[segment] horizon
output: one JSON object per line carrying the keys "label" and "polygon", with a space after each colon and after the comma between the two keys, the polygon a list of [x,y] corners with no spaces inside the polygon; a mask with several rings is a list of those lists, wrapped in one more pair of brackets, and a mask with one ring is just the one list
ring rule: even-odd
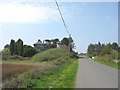
{"label": "horizon", "polygon": [[[41,40],[42,43],[44,43],[44,40],[47,40],[47,39],[52,40],[52,39],[56,39],[56,38],[49,39],[48,37],[47,39],[43,39],[42,41],[41,39],[36,40],[36,42],[34,42],[33,44],[26,44],[26,42],[24,42],[24,40],[22,40],[21,38],[18,38],[21,39],[21,40],[23,41],[23,45],[30,45],[31,46],[34,47],[34,43],[38,42],[38,40]],[[105,42],[105,43],[102,43],[100,42],[102,44],[105,44],[105,45],[110,43],[111,44],[114,43],[114,42]],[[98,44],[99,42],[96,42],[96,43],[91,43],[89,44],[88,47],[90,44]],[[4,45],[4,46],[8,44],[8,45],[10,45],[10,42]],[[78,53],[87,53],[87,52],[78,52]],[[116,43],[119,45],[119,43],[118,42],[115,42]],[[17,42],[18,39],[14,41]],[[61,41],[59,38],[58,39]],[[73,49],[75,51],[75,49]],[[1,52],[2,50],[0,50]],[[11,41],[12,39],[10,40]],[[64,37],[63,37],[64,38]],[[14,40],[14,39],[13,39]],[[77,51],[76,51],[77,52]]]}
{"label": "horizon", "polygon": [[[0,19],[0,34],[2,34],[0,38],[2,39],[1,42],[0,50],[2,50],[6,44],[9,44],[11,39],[14,39],[16,42],[20,37],[24,42],[24,44],[32,45],[40,39],[40,40],[49,39],[53,39],[57,38],[61,40],[62,38],[67,37],[68,37],[68,35],[64,27],[55,3],[53,2],[49,3],[47,2],[45,3],[36,3],[38,4],[27,3],[23,4],[19,3],[1,3],[0,6],[0,14],[1,12]],[[61,10],[67,26],[70,33],[71,34],[76,46],[76,51],[80,53],[81,52],[85,53],[87,50],[88,45],[91,43],[99,43],[97,42],[106,43],[110,43],[117,42],[118,44],[118,21],[117,23],[118,17],[118,6],[117,2],[83,2],[85,3],[79,2],[60,2],[59,5]]]}

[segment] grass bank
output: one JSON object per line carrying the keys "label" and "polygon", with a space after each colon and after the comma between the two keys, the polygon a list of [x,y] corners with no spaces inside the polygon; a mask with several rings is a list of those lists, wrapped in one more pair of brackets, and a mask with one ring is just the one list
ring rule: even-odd
{"label": "grass bank", "polygon": [[[10,70],[8,69],[7,69],[5,74],[7,75],[9,75],[7,74],[12,75],[12,76],[6,78],[5,81],[1,82],[3,83],[2,87],[5,88],[32,88],[34,85],[35,84],[31,81],[36,78],[40,78],[40,76],[45,75],[43,74],[49,71],[58,67],[59,65],[60,64],[58,62],[56,63],[57,62],[53,61],[51,62],[41,62],[41,63],[40,65],[36,64],[35,66],[35,64],[31,65],[33,64],[27,65],[29,64],[24,65],[26,64],[12,64],[12,66],[10,64],[11,72],[6,72]],[[21,72],[20,74],[20,70],[22,70],[18,68],[20,66],[23,66],[28,67],[26,68],[25,69],[29,68],[32,70],[27,70],[26,72]],[[16,67],[17,67],[15,70],[13,69],[12,68],[13,65]],[[24,68],[25,67],[23,67],[22,71],[25,71]],[[30,65],[34,66],[32,67],[31,68],[27,66],[32,66]],[[4,64],[7,65],[9,64]],[[6,65],[5,67],[7,68]],[[57,64],[58,64],[57,66],[56,64]],[[3,72],[2,74],[4,74]]]}
{"label": "grass bank", "polygon": [[32,71],[24,73],[20,75],[15,78],[11,78],[13,79],[7,81],[7,82],[3,84],[3,87],[8,88],[74,88],[75,84],[76,77],[78,66],[78,60],[76,59],[72,59],[72,60],[58,63],[54,62],[54,65],[52,60],[52,64],[48,64],[46,68],[46,66],[41,68],[40,67],[38,68],[34,68]]}
{"label": "grass bank", "polygon": [[[60,67],[55,70],[51,70],[51,71],[47,73],[39,79],[36,79],[32,81],[35,83],[34,89],[35,88],[74,88],[76,76],[77,71],[78,67],[78,60],[74,59],[69,63],[68,63],[58,66]],[[48,83],[49,82],[51,83]]]}
{"label": "grass bank", "polygon": [[106,58],[102,57],[98,57],[92,60],[94,60],[95,61],[108,66],[118,69],[120,69],[119,65],[115,63],[107,61],[108,60],[103,60]]}
{"label": "grass bank", "polygon": [[[22,61],[16,58],[13,60],[9,60],[3,61],[3,65],[4,63],[6,68],[6,65],[9,65],[11,69],[12,69],[13,64],[16,67],[18,67],[22,65],[22,67],[25,66],[27,67],[28,65],[32,66],[31,65],[35,67],[30,68],[30,71],[25,71],[24,73],[22,72],[18,74],[16,73],[21,69],[17,68],[16,68],[17,70],[12,70],[13,72],[12,76],[8,79],[7,77],[6,79],[3,83],[3,88],[38,88],[36,87],[43,88],[51,88],[49,87],[58,88],[70,88],[74,87],[75,79],[78,65],[78,61],[76,60],[71,59],[70,61],[68,58],[68,51],[66,51],[62,49],[50,49],[50,50],[40,53],[37,54],[30,59],[32,60],[22,60]],[[9,68],[7,68],[6,71],[6,73],[8,69],[9,71]],[[11,72],[7,73],[5,74],[10,74]],[[16,72],[14,71],[18,71]]]}

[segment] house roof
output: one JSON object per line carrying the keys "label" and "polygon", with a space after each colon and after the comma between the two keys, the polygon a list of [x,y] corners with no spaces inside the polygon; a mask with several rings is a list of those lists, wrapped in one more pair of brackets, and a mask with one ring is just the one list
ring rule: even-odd
{"label": "house roof", "polygon": [[50,42],[52,41],[48,39],[47,39],[43,41]]}
{"label": "house roof", "polygon": [[41,40],[39,38],[38,42],[37,42],[33,45],[39,44],[43,44]]}

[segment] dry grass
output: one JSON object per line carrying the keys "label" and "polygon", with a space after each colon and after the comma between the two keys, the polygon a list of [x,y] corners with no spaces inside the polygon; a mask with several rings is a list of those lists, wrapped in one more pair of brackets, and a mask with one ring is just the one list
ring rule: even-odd
{"label": "dry grass", "polygon": [[16,75],[17,74],[19,74],[30,70],[35,67],[37,66],[31,65],[24,65],[20,64],[22,65],[14,64],[2,64],[2,77],[3,81],[6,79],[8,79]]}
{"label": "dry grass", "polygon": [[1,64],[3,65],[2,71],[4,72],[2,73],[3,77],[1,77],[5,80],[3,81],[2,82],[2,87],[5,88],[19,88],[17,87],[21,88],[20,87],[24,88],[29,87],[29,83],[31,87],[31,80],[36,78],[40,78],[45,73],[54,68],[56,68],[56,63],[57,65],[56,61],[54,62],[53,60],[52,62],[46,61],[48,62],[44,62],[38,63],[40,62],[36,63],[33,63],[33,65],[28,63],[27,64],[25,63],[21,64],[23,63],[20,64],[19,62],[19,64],[15,63],[14,64],[10,62],[5,63]]}

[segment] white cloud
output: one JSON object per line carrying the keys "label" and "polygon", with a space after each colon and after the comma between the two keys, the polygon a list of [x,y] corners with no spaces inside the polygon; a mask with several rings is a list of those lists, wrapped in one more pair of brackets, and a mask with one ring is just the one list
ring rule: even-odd
{"label": "white cloud", "polygon": [[59,13],[58,13],[57,9],[47,6],[42,6],[42,5],[38,7],[33,6],[28,4],[22,5],[24,4],[11,4],[7,3],[9,4],[0,4],[0,23],[31,23],[38,22],[42,22],[50,20],[57,20],[58,18]]}

